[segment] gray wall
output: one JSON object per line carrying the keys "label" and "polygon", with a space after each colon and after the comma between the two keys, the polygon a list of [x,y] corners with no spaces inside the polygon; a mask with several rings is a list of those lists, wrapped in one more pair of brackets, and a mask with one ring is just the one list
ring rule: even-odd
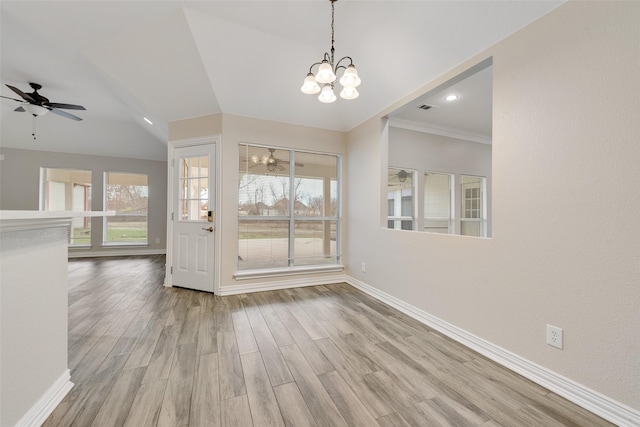
{"label": "gray wall", "polygon": [[[92,210],[103,210],[103,179],[105,171],[148,174],[149,186],[148,247],[126,248],[128,252],[153,253],[164,253],[166,248],[167,184],[167,161],[160,161],[86,155],[7,148],[0,148],[0,154],[4,157],[0,162],[0,210],[39,210],[39,183],[41,167],[80,169],[92,171]],[[102,248],[102,218],[92,218],[91,249],[73,249],[71,255],[91,254],[122,253],[122,248]],[[156,244],[156,238],[160,238],[160,243]]]}

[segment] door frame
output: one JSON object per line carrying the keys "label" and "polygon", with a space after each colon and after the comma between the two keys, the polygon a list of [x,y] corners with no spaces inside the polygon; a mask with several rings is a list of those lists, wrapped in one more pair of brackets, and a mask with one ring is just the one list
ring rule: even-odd
{"label": "door frame", "polygon": [[175,186],[174,178],[175,166],[175,153],[176,149],[186,147],[208,145],[213,144],[215,157],[213,178],[215,179],[213,204],[214,218],[213,226],[215,230],[214,237],[214,257],[213,261],[214,277],[214,294],[218,295],[220,287],[221,243],[220,237],[221,233],[220,203],[221,185],[220,179],[221,175],[221,160],[220,156],[221,148],[221,134],[214,135],[196,138],[169,141],[168,145],[167,180],[167,225],[165,279],[164,287],[173,287],[173,276],[171,270],[173,258],[173,246],[174,218],[174,199],[176,195],[174,190]]}

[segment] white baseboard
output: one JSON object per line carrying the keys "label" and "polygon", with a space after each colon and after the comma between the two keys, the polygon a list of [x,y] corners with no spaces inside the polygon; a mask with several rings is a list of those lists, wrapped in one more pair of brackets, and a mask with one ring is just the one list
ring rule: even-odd
{"label": "white baseboard", "polygon": [[344,281],[354,287],[391,306],[505,367],[527,378],[589,411],[621,427],[627,427],[640,426],[640,411],[634,409],[586,387],[576,382],[521,357],[423,311],[407,303],[350,276],[344,276]]}
{"label": "white baseboard", "polygon": [[294,279],[290,279],[268,282],[241,284],[243,285],[224,286],[220,288],[219,295],[223,296],[230,295],[285,289],[338,283],[342,283],[346,282],[346,275],[330,275],[332,276],[309,277],[299,276]]}
{"label": "white baseboard", "polygon": [[40,427],[58,405],[64,398],[74,385],[70,380],[70,371],[67,369],[49,388],[40,398],[18,422],[14,427]]}
{"label": "white baseboard", "polygon": [[70,249],[68,252],[68,257],[71,258],[96,257],[106,257],[148,255],[162,255],[166,254],[166,249],[154,249],[130,248],[121,247],[117,248],[107,248],[103,250],[77,250]]}

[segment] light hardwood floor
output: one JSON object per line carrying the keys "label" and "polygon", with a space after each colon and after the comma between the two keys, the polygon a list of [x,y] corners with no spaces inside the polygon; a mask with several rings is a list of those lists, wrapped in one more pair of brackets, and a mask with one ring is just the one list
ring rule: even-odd
{"label": "light hardwood floor", "polygon": [[46,422],[44,426],[296,426],[484,426],[607,426],[612,425],[541,387],[509,371],[346,284],[330,285],[225,297],[162,286],[164,256],[71,260],[69,264],[69,363],[74,387]]}

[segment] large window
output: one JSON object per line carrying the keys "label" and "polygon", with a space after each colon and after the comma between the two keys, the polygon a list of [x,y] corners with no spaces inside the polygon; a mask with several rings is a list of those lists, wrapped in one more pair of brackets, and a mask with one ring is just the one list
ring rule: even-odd
{"label": "large window", "polygon": [[339,175],[340,159],[339,155],[313,153],[286,149],[240,144],[239,179],[238,189],[239,205],[238,221],[239,237],[238,270],[245,270],[333,264],[339,263],[340,258],[338,241],[340,232],[339,203]]}
{"label": "large window", "polygon": [[105,203],[105,210],[115,211],[115,216],[104,217],[103,241],[104,245],[125,244],[147,244],[148,226],[148,178],[146,174],[140,174],[105,172],[105,187],[104,191]]}
{"label": "large window", "polygon": [[[85,170],[50,168],[42,167],[41,172],[40,195],[41,193],[40,210],[49,211],[91,211],[91,171]],[[91,244],[91,217],[78,217],[72,219],[71,231],[69,237],[69,245],[74,246],[85,246]]]}

